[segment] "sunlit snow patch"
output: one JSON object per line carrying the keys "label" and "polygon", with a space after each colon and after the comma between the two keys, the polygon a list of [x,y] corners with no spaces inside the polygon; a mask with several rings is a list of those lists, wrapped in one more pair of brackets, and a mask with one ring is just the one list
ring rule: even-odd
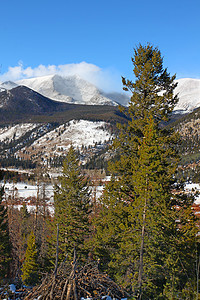
{"label": "sunlit snow patch", "polygon": [[12,126],[8,126],[1,128],[0,129],[0,141],[2,142],[6,141],[6,140],[10,142],[13,139],[17,140],[18,139],[22,136],[27,132],[33,129],[38,125],[36,124],[29,123],[25,123],[23,124],[19,124]]}

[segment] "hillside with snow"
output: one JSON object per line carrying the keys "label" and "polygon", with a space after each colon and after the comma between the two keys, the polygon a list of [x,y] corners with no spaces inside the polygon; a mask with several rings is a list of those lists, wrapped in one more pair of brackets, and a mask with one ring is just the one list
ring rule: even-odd
{"label": "hillside with snow", "polygon": [[[14,88],[18,85],[23,85],[39,93],[44,96],[57,101],[73,104],[100,105],[117,105],[118,103],[127,106],[130,99],[130,95],[123,93],[106,93],[100,90],[95,86],[77,75],[69,76],[64,77],[59,75],[51,75],[47,76],[33,78],[20,80],[15,83],[10,81],[4,82],[0,84],[0,91],[10,90]],[[187,113],[192,111],[196,108],[200,107],[200,79],[183,78],[177,80],[178,85],[173,93],[178,94],[179,100],[178,104],[175,108],[175,113]]]}
{"label": "hillside with snow", "polygon": [[19,85],[11,81],[5,81],[7,82],[0,83],[0,92],[3,91],[12,89],[18,86]]}
{"label": "hillside with snow", "polygon": [[106,142],[112,138],[112,136],[106,128],[106,123],[102,121],[96,122],[89,121],[85,120],[75,121],[77,120],[72,120],[67,124],[63,124],[57,128],[47,133],[32,144],[36,148],[41,145],[46,145],[47,148],[47,142],[50,149],[54,145],[58,154],[60,148],[67,149],[72,144],[76,148],[80,148],[83,146],[94,146],[95,144],[102,143]]}
{"label": "hillside with snow", "polygon": [[[14,88],[18,85],[23,85],[39,93],[44,96],[54,100],[62,102],[75,104],[98,105],[117,105],[118,103],[127,106],[130,99],[130,95],[123,93],[106,93],[100,90],[95,86],[77,75],[70,76],[50,75],[48,76],[38,77],[27,79],[20,80],[15,83],[10,81],[7,81],[0,84],[0,92],[6,90],[10,90]],[[175,113],[187,113],[193,111],[195,108],[200,107],[200,79],[183,78],[177,80],[178,84],[176,88],[174,93],[178,94],[179,100],[178,104],[175,108]]]}
{"label": "hillside with snow", "polygon": [[[45,164],[49,158],[51,161],[57,157],[61,157],[65,156],[70,146],[72,145],[82,153],[85,152],[84,157],[87,158],[105,148],[110,143],[113,138],[113,134],[111,132],[110,124],[102,121],[98,121],[94,122],[85,120],[70,120],[72,121],[52,127],[51,124],[43,124],[25,123],[9,126],[0,127],[0,146],[5,149],[0,151],[0,157],[5,159],[12,148],[12,154],[19,160],[30,160],[35,163],[41,160]],[[88,150],[86,152],[86,146]]]}
{"label": "hillside with snow", "polygon": [[0,128],[0,140],[1,142],[5,142],[5,141],[9,142],[12,140],[16,140],[23,136],[24,135],[29,131],[30,131],[36,127],[37,127],[37,124],[26,123],[24,124],[19,124],[12,126],[7,126]]}
{"label": "hillside with snow", "polygon": [[[103,105],[107,104],[112,105],[116,105],[116,102],[126,106],[128,103],[130,97],[123,93],[105,93],[97,89],[95,86],[76,75],[67,77],[63,77],[58,75],[53,75],[49,76],[21,80],[16,83],[19,84],[24,85],[40,93],[45,96],[50,98],[54,100],[61,101],[69,103],[82,104]],[[187,113],[193,111],[195,108],[200,107],[200,79],[183,78],[177,80],[178,85],[174,93],[179,95],[179,101],[175,109],[176,112]],[[13,86],[10,82],[7,86]]]}

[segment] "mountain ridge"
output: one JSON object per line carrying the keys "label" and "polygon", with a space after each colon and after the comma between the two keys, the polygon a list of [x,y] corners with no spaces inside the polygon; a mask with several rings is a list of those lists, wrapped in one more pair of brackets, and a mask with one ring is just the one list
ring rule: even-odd
{"label": "mountain ridge", "polygon": [[199,107],[200,107],[200,79],[186,78],[182,78],[175,81],[179,83],[175,90],[175,94],[178,94],[179,98],[179,101],[175,108],[175,112],[179,111],[183,113],[188,113]]}
{"label": "mountain ridge", "polygon": [[[22,85],[27,87],[42,95],[55,101],[64,103],[73,104],[96,105],[111,105],[116,106],[119,104],[126,106],[130,99],[130,95],[123,93],[111,92],[113,93],[107,93],[99,89],[95,86],[89,82],[83,79],[79,75],[67,76],[63,76],[56,74],[51,75],[27,79],[23,79],[19,81],[15,82],[10,81],[4,82],[0,84],[0,91],[4,91],[13,89],[17,86]],[[177,114],[186,114],[191,112],[196,108],[200,107],[200,79],[182,78],[175,81],[179,84],[175,89],[174,94],[178,94],[179,99],[178,103],[175,108],[174,112]]]}
{"label": "mountain ridge", "polygon": [[[10,81],[5,82],[0,85],[0,90],[11,89],[17,85],[24,85],[46,97],[51,99],[57,101],[74,104],[99,105],[116,105],[120,104],[126,106],[130,99],[130,95],[123,93],[111,92],[113,93],[107,93],[99,89],[95,86],[77,75],[69,76],[63,76],[56,74],[51,75],[20,80],[15,83]],[[179,95],[179,101],[175,108],[174,112],[183,114],[191,112],[198,107],[200,107],[200,79],[182,78],[175,81],[179,84],[178,85],[173,93]]]}
{"label": "mountain ridge", "polygon": [[109,120],[114,122],[127,119],[125,115],[119,111],[119,106],[103,105],[94,105],[72,104],[55,101],[44,96],[24,86],[18,86],[18,87],[0,92],[0,124],[4,124],[26,122],[37,122],[41,123],[46,122],[56,122],[60,123],[69,121],[73,119],[101,120]]}
{"label": "mountain ridge", "polygon": [[95,86],[77,75],[69,76],[66,77],[56,74],[47,76],[39,77],[17,81],[17,84],[24,85],[53,100],[69,103],[75,104],[98,105],[112,105],[116,106],[118,104],[112,99],[107,97],[106,93],[100,90]]}

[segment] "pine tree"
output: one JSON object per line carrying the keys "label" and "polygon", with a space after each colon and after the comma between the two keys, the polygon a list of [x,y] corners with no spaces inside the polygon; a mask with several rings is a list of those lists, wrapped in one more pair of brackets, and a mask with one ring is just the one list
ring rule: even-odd
{"label": "pine tree", "polygon": [[2,202],[3,192],[3,188],[1,188],[0,191],[0,279],[2,279],[8,276],[9,270],[10,259],[11,249],[11,245],[9,237],[9,232],[8,219],[7,210],[4,206]]}
{"label": "pine tree", "polygon": [[19,241],[18,240],[19,246],[19,254],[20,270],[21,268],[21,263],[23,262],[27,246],[27,237],[30,235],[32,226],[32,221],[30,218],[30,213],[29,213],[25,204],[23,204],[23,205],[21,208],[18,216],[19,228],[20,237],[18,237]]}
{"label": "pine tree", "polygon": [[64,162],[62,175],[59,179],[60,184],[55,187],[54,200],[55,213],[53,222],[54,232],[54,237],[52,241],[55,249],[56,241],[56,232],[57,224],[59,224],[59,258],[63,259],[66,254],[70,258],[72,258],[74,246],[78,255],[83,258],[86,255],[87,251],[85,247],[85,239],[87,239],[89,234],[89,215],[91,207],[90,200],[89,181],[82,173],[79,164],[79,160],[73,147],[71,146]]}
{"label": "pine tree", "polygon": [[[131,287],[134,293],[138,299],[173,299],[174,295],[183,290],[188,278],[188,274],[192,275],[194,280],[194,272],[191,273],[194,263],[195,236],[196,232],[195,221],[191,208],[192,199],[183,194],[175,178],[175,173],[178,160],[176,145],[178,141],[178,134],[163,127],[163,122],[168,120],[178,99],[173,94],[176,83],[174,82],[175,76],[170,77],[166,69],[163,69],[163,61],[160,51],[148,43],[146,46],[139,45],[134,51],[134,56],[132,60],[134,67],[135,82],[122,78],[125,90],[129,90],[132,94],[129,106],[129,123],[120,127],[120,136],[113,142],[120,159],[111,166],[112,179],[106,188],[102,201],[102,211],[95,224],[96,234],[94,241],[98,255],[102,257],[102,261],[108,272],[125,285]],[[171,192],[176,188],[180,190],[178,196]],[[187,258],[185,254],[188,250],[191,255]],[[177,257],[184,257],[183,262]],[[187,264],[191,258],[192,265]],[[186,271],[183,275],[183,264]]]}
{"label": "pine tree", "polygon": [[22,268],[22,280],[25,284],[29,285],[33,285],[37,283],[38,281],[38,273],[37,254],[37,247],[35,241],[35,236],[32,230],[27,240],[27,247],[25,255],[25,259]]}

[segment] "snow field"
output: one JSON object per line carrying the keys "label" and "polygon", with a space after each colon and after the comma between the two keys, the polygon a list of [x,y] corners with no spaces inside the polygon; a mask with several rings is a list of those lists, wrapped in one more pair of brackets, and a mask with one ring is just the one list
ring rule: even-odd
{"label": "snow field", "polygon": [[[185,186],[185,191],[188,192],[200,192],[200,184],[198,183],[187,183]],[[200,204],[200,194],[196,196],[195,195],[195,199],[194,204]]]}
{"label": "snow field", "polygon": [[33,129],[38,125],[36,124],[29,123],[25,123],[23,124],[18,124],[14,126],[11,126],[0,128],[0,141],[3,142],[6,140],[8,140],[10,142],[13,138],[18,139],[22,136],[28,131],[32,130]]}
{"label": "snow field", "polygon": [[69,122],[69,125],[62,125],[55,129],[47,133],[32,144],[35,148],[45,144],[47,148],[48,147],[52,146],[56,147],[54,153],[59,154],[60,149],[67,151],[71,144],[76,148],[81,148],[83,144],[83,146],[89,146],[89,145],[93,146],[97,143],[103,143],[114,137],[106,130],[103,130],[106,124],[105,122],[95,122],[83,120],[77,121],[73,120]]}
{"label": "snow field", "polygon": [[[27,184],[22,182],[14,184],[9,182],[4,183],[4,181],[0,182],[0,186],[4,186],[4,199],[8,199],[8,198],[13,196],[16,200],[16,204],[14,204],[14,208],[18,208],[19,210],[23,207],[23,203],[25,203],[27,208],[28,212],[34,212],[36,208],[35,203],[32,199],[36,199],[37,197],[38,188],[36,184],[34,185]],[[54,213],[54,205],[53,207],[54,199],[54,186],[49,184],[45,186],[45,188],[47,208],[50,214],[53,215]],[[102,186],[91,186],[90,188],[92,193],[91,194],[91,200],[95,194],[96,199],[99,199],[103,193],[104,185],[100,185]],[[42,187],[43,183],[41,183],[39,189],[39,194],[42,194]]]}
{"label": "snow field", "polygon": [[[6,195],[10,195],[13,193],[13,189],[14,187],[14,192],[17,193],[17,194],[19,198],[23,198],[25,199],[31,197],[36,197],[37,195],[37,189],[38,189],[37,185],[32,185],[24,183],[17,183],[13,185],[13,183],[6,182],[5,185],[4,184],[2,181],[0,185],[4,185],[4,189],[6,194]],[[47,185],[45,188],[46,194],[48,198],[52,198],[53,196],[53,186],[51,185]],[[40,189],[41,191],[41,187],[40,185]]]}

